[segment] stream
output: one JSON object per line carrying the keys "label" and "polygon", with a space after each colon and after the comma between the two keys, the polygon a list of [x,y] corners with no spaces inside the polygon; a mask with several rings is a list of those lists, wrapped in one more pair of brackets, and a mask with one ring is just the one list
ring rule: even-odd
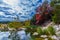
{"label": "stream", "polygon": [[29,38],[31,38],[29,33],[27,36],[24,30],[22,30],[17,32],[13,32],[11,33],[10,31],[4,32],[0,32],[0,40],[29,40]]}

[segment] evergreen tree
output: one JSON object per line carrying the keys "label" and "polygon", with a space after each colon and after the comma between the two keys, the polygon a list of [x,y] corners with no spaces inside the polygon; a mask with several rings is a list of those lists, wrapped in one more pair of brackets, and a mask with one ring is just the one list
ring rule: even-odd
{"label": "evergreen tree", "polygon": [[[54,9],[53,14],[54,12],[54,16],[52,18],[53,22],[57,24],[60,24],[60,4],[59,0],[55,1],[57,0],[53,1],[51,1],[51,5]],[[53,5],[52,6],[52,4],[53,4]]]}
{"label": "evergreen tree", "polygon": [[35,24],[36,18],[35,20],[35,15],[34,15],[31,20],[31,23],[32,25]]}

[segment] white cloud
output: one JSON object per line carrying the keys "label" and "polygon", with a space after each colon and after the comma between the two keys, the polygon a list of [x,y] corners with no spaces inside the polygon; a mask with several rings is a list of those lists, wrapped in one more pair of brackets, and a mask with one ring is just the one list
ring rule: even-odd
{"label": "white cloud", "polygon": [[4,12],[0,12],[0,15],[5,15],[5,13]]}
{"label": "white cloud", "polygon": [[18,0],[4,0],[2,1],[8,4],[14,6],[12,5],[17,5],[18,4]]}
{"label": "white cloud", "polygon": [[17,18],[17,16],[15,15],[7,15],[4,17],[9,18],[7,17],[12,18]]}
{"label": "white cloud", "polygon": [[15,13],[15,11],[13,10],[6,10],[11,14]]}

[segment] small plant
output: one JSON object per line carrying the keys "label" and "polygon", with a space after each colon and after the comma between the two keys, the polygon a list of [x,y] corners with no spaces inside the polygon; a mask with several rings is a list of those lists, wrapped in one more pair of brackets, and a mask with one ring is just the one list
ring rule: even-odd
{"label": "small plant", "polygon": [[26,26],[30,26],[30,21],[28,20],[29,21],[25,21],[24,24]]}
{"label": "small plant", "polygon": [[50,37],[48,37],[48,40],[54,40]]}
{"label": "small plant", "polygon": [[40,35],[44,34],[43,33],[43,31],[41,27],[38,27],[37,29],[37,33]]}
{"label": "small plant", "polygon": [[31,33],[31,26],[25,28],[27,29],[25,30],[26,34]]}
{"label": "small plant", "polygon": [[16,21],[8,23],[9,28],[13,28],[17,30],[18,28],[22,27],[22,23],[20,22],[14,22]]}
{"label": "small plant", "polygon": [[49,33],[47,29],[44,29],[43,31],[43,35],[48,35],[49,37]]}
{"label": "small plant", "polygon": [[55,35],[55,28],[54,30],[53,26],[49,26],[48,29],[48,30],[51,35]]}
{"label": "small plant", "polygon": [[44,40],[44,38],[35,38],[35,40]]}
{"label": "small plant", "polygon": [[27,26],[25,32],[26,30],[27,35],[29,33],[31,33],[31,36],[35,31],[36,33],[36,26],[34,26],[30,25],[32,26]]}

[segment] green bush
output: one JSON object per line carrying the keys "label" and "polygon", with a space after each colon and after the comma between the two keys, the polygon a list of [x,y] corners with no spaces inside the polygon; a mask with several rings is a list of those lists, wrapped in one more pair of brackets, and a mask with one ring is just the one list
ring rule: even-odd
{"label": "green bush", "polygon": [[53,10],[54,17],[53,15],[52,19],[55,24],[60,24],[60,4],[59,6],[60,2],[59,0],[58,1],[56,0],[55,1],[51,1],[50,5],[52,6],[54,11]]}
{"label": "green bush", "polygon": [[8,26],[11,28],[13,28],[17,29],[21,27],[22,27],[22,23],[20,22],[14,22],[16,21],[8,23]]}
{"label": "green bush", "polygon": [[25,31],[27,32],[25,33],[31,33],[31,36],[35,31],[36,33],[37,27],[38,26],[31,25],[29,26],[27,26]]}
{"label": "green bush", "polygon": [[49,31],[50,35],[55,35],[55,28],[54,30],[53,26],[50,26],[46,29]]}
{"label": "green bush", "polygon": [[52,13],[54,13],[54,17],[53,15],[52,19],[55,24],[59,24],[60,22],[60,10],[59,9],[55,9],[55,12]]}
{"label": "green bush", "polygon": [[43,31],[43,35],[48,35],[49,37],[49,33],[47,29],[44,29]]}
{"label": "green bush", "polygon": [[41,27],[38,27],[37,30],[38,34],[41,35],[43,34],[43,31]]}
{"label": "green bush", "polygon": [[54,40],[50,37],[48,37],[48,40]]}

